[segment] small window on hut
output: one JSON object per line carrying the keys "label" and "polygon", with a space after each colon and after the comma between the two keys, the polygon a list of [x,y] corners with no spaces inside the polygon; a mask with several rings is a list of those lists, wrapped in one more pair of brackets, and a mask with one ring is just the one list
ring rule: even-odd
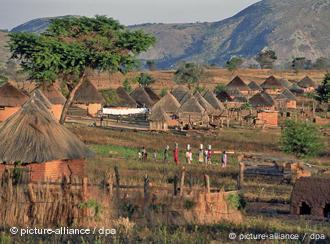
{"label": "small window on hut", "polygon": [[311,213],[311,208],[306,202],[302,202],[302,203],[300,207],[300,215],[310,215]]}
{"label": "small window on hut", "polygon": [[324,212],[324,217],[330,219],[330,203],[328,203],[325,205]]}
{"label": "small window on hut", "polygon": [[291,116],[290,112],[287,112],[286,116],[288,117],[292,117]]}

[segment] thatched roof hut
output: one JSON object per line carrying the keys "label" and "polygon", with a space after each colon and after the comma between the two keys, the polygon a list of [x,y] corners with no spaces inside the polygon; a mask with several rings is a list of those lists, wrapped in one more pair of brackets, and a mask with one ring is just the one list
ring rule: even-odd
{"label": "thatched roof hut", "polygon": [[267,78],[264,82],[264,83],[261,84],[261,87],[264,89],[283,89],[284,87],[280,81],[273,76],[271,76]]}
{"label": "thatched roof hut", "polygon": [[15,87],[9,83],[6,83],[0,87],[0,107],[19,107],[23,105],[29,98],[29,97],[20,91]]}
{"label": "thatched roof hut", "polygon": [[116,90],[116,96],[117,94],[116,101],[114,101],[109,105],[112,107],[120,107],[131,108],[135,108],[137,107],[137,103],[126,91],[123,87],[118,87]]}
{"label": "thatched roof hut", "polygon": [[238,97],[244,97],[244,96],[239,89],[229,89],[231,90],[226,90],[226,92],[232,99]]}
{"label": "thatched roof hut", "polygon": [[150,121],[155,122],[165,122],[171,120],[171,119],[164,110],[161,106],[157,106],[151,110],[151,114],[149,118]]}
{"label": "thatched roof hut", "polygon": [[203,94],[204,99],[210,104],[212,105],[214,109],[221,111],[222,111],[226,108],[224,106],[212,91],[208,90]]}
{"label": "thatched roof hut", "polygon": [[137,87],[130,95],[138,104],[141,107],[151,108],[155,103],[150,97],[144,88],[140,86],[141,87]]}
{"label": "thatched roof hut", "polygon": [[306,76],[296,84],[299,84],[297,85],[303,88],[314,88],[316,87],[316,83],[308,76]]}
{"label": "thatched roof hut", "polygon": [[292,83],[286,79],[282,78],[283,79],[279,79],[279,81],[282,85],[283,87],[288,88],[292,86]]}
{"label": "thatched roof hut", "polygon": [[251,81],[248,85],[249,88],[253,91],[262,91],[263,90],[260,85],[253,81]]}
{"label": "thatched roof hut", "polygon": [[143,88],[145,89],[145,90],[151,99],[154,103],[158,102],[160,99],[160,97],[149,87],[147,86]]}
{"label": "thatched roof hut", "polygon": [[4,138],[6,140],[0,140],[0,162],[13,163],[17,162],[26,163],[41,163],[56,160],[64,160],[83,159],[92,156],[93,154],[84,143],[80,141],[77,137],[62,125],[57,122],[47,108],[34,94],[30,99],[30,100],[25,103],[20,110],[1,124],[0,125],[0,138]]}
{"label": "thatched roof hut", "polygon": [[263,92],[261,92],[254,95],[254,96],[249,99],[249,103],[250,103],[252,107],[256,108],[261,107],[271,107],[275,104],[272,98],[267,94]]}
{"label": "thatched roof hut", "polygon": [[296,100],[296,96],[293,93],[287,89],[285,89],[282,93],[278,95],[275,99],[276,100],[281,99],[279,100],[284,99],[290,101],[294,101]]}
{"label": "thatched roof hut", "polygon": [[189,90],[189,93],[188,91],[180,101],[181,106],[183,104],[191,98],[193,97],[193,95]]}
{"label": "thatched roof hut", "polygon": [[42,92],[51,103],[51,104],[58,105],[64,105],[66,101],[66,99],[59,90],[56,86],[57,85],[53,84],[49,86],[47,86],[40,88]]}
{"label": "thatched roof hut", "polygon": [[166,113],[175,114],[173,113],[177,112],[181,105],[177,100],[172,94],[168,92],[165,96],[160,99],[153,107],[153,109],[157,107],[161,107]]}
{"label": "thatched roof hut", "polygon": [[173,92],[171,92],[173,96],[177,99],[177,101],[181,103],[181,101],[185,96],[186,94],[190,92],[188,88],[182,85],[176,87],[171,91]]}
{"label": "thatched roof hut", "polygon": [[226,89],[229,90],[234,89],[238,89],[239,91],[243,91],[247,92],[251,90],[250,89],[246,83],[238,76],[236,76],[233,80],[226,85]]}
{"label": "thatched roof hut", "polygon": [[215,112],[215,110],[212,105],[208,103],[204,97],[197,91],[194,95],[198,102],[205,110],[209,115],[213,115]]}
{"label": "thatched roof hut", "polygon": [[85,80],[81,86],[80,86],[75,95],[74,102],[80,104],[102,104],[104,103],[104,99],[102,95],[100,94],[96,88],[90,81],[86,80],[86,82]]}
{"label": "thatched roof hut", "polygon": [[196,97],[192,96],[180,107],[179,112],[186,113],[205,113],[206,111],[199,103]]}

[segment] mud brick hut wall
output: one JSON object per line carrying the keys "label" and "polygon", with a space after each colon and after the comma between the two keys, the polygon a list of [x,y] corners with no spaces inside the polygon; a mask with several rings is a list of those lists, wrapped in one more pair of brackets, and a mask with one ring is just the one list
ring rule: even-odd
{"label": "mud brick hut wall", "polygon": [[50,162],[40,163],[36,163],[28,164],[25,166],[15,166],[11,164],[0,164],[0,174],[4,173],[6,169],[12,170],[17,169],[22,169],[27,175],[28,179],[35,182],[40,181],[45,181],[51,179],[60,179],[65,176],[77,176],[81,177],[85,176],[84,170],[85,168],[85,160],[55,160]]}
{"label": "mud brick hut wall", "polygon": [[258,113],[258,119],[262,121],[263,121],[266,126],[275,127],[279,126],[278,125],[278,112],[276,111],[261,111],[259,112]]}
{"label": "mud brick hut wall", "polygon": [[310,209],[310,215],[323,218],[330,215],[330,179],[323,178],[307,177],[302,177],[295,183],[291,198],[291,214],[296,215],[305,214],[309,213],[304,213],[302,207],[307,205]]}

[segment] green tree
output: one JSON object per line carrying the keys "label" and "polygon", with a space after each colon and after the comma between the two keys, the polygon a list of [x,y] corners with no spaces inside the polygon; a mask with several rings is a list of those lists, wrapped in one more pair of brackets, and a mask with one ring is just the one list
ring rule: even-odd
{"label": "green tree", "polygon": [[282,130],[281,139],[281,144],[283,152],[292,153],[299,157],[308,157],[317,155],[323,148],[324,146],[320,132],[317,127],[313,124],[308,122],[299,122],[301,121],[296,122],[292,120],[287,120]]}
{"label": "green tree", "polygon": [[322,84],[321,84],[317,87],[316,92],[315,98],[318,102],[323,103],[328,103],[330,99],[330,73],[327,73],[324,78]]}
{"label": "green tree", "polygon": [[40,84],[47,83],[52,83],[58,80],[62,80],[68,88],[69,93],[59,122],[64,123],[67,112],[73,101],[76,92],[86,78],[86,70],[89,69],[101,71],[119,72],[126,72],[137,66],[137,61],[136,56],[140,53],[146,51],[155,41],[154,37],[141,31],[130,31],[118,22],[110,18],[103,16],[97,16],[92,18],[84,17],[70,17],[59,19],[54,19],[50,24],[45,32],[39,35],[28,33],[11,33],[9,44],[12,55],[12,59],[17,59],[22,67],[28,74],[30,79]]}
{"label": "green tree", "polygon": [[243,61],[240,57],[237,57],[235,56],[233,57],[229,60],[226,62],[225,67],[226,68],[230,71],[233,72],[235,71],[242,65]]}
{"label": "green tree", "polygon": [[190,90],[196,83],[198,87],[200,81],[204,78],[206,78],[207,73],[205,68],[203,65],[194,63],[181,63],[176,71],[174,75],[174,79],[176,83],[181,84],[187,84]]}
{"label": "green tree", "polygon": [[272,69],[275,61],[277,60],[276,52],[270,49],[266,48],[266,49],[261,50],[258,55],[257,54],[256,60],[259,64],[262,69]]}
{"label": "green tree", "polygon": [[155,82],[155,79],[153,77],[146,73],[140,73],[140,74],[136,79],[136,80],[140,85],[141,86],[148,86]]}
{"label": "green tree", "polygon": [[127,78],[123,81],[123,86],[126,92],[130,93],[133,89],[131,83],[132,85],[133,81],[131,79]]}
{"label": "green tree", "polygon": [[312,63],[311,60],[308,60],[304,57],[296,57],[295,59],[294,57],[291,63],[291,68],[297,72],[299,72],[299,70],[311,69],[310,68],[312,67]]}
{"label": "green tree", "polygon": [[215,87],[214,92],[217,96],[218,95],[225,91],[226,90],[226,86],[222,84],[219,84]]}

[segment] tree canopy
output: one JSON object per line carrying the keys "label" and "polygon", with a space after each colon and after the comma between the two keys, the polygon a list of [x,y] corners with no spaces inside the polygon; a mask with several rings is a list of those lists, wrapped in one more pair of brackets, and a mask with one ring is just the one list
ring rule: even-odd
{"label": "tree canopy", "polygon": [[265,68],[272,69],[273,67],[274,62],[278,59],[277,58],[275,51],[272,50],[267,48],[263,50],[257,55],[256,60],[259,64],[261,68]]}
{"label": "tree canopy", "polygon": [[146,73],[140,73],[140,74],[136,79],[136,81],[140,84],[138,85],[144,86],[148,86],[155,82],[155,79],[153,77]]}
{"label": "tree canopy", "polygon": [[235,57],[233,57],[229,60],[226,62],[225,67],[230,71],[234,71],[238,69],[243,63],[243,59],[239,57],[233,56]]}
{"label": "tree canopy", "polygon": [[206,70],[204,66],[200,64],[192,63],[181,63],[175,73],[174,78],[175,82],[179,84],[188,84],[189,87],[197,83],[198,84],[205,76],[206,78]]}
{"label": "tree canopy", "polygon": [[323,81],[322,84],[319,85],[316,90],[316,94],[315,96],[316,100],[320,102],[321,103],[328,103],[330,99],[330,73],[327,73],[325,76]]}
{"label": "tree canopy", "polygon": [[292,120],[287,120],[284,127],[282,131],[281,140],[282,150],[285,152],[294,154],[298,157],[305,157],[314,156],[322,150],[324,146],[320,133],[318,129],[314,124],[307,122],[299,122],[301,121],[296,122]]}
{"label": "tree canopy", "polygon": [[61,122],[63,122],[67,110],[73,101],[75,93],[85,78],[86,74],[86,69],[115,72],[117,71],[126,72],[137,66],[137,62],[136,55],[148,49],[155,41],[154,37],[141,31],[131,31],[126,28],[117,21],[104,16],[97,16],[92,18],[84,17],[70,17],[53,20],[46,31],[39,35],[31,33],[11,33],[9,43],[12,54],[12,58],[19,60],[21,66],[28,74],[30,79],[40,84],[49,83],[62,79],[68,87],[69,92],[69,96],[62,115]]}

